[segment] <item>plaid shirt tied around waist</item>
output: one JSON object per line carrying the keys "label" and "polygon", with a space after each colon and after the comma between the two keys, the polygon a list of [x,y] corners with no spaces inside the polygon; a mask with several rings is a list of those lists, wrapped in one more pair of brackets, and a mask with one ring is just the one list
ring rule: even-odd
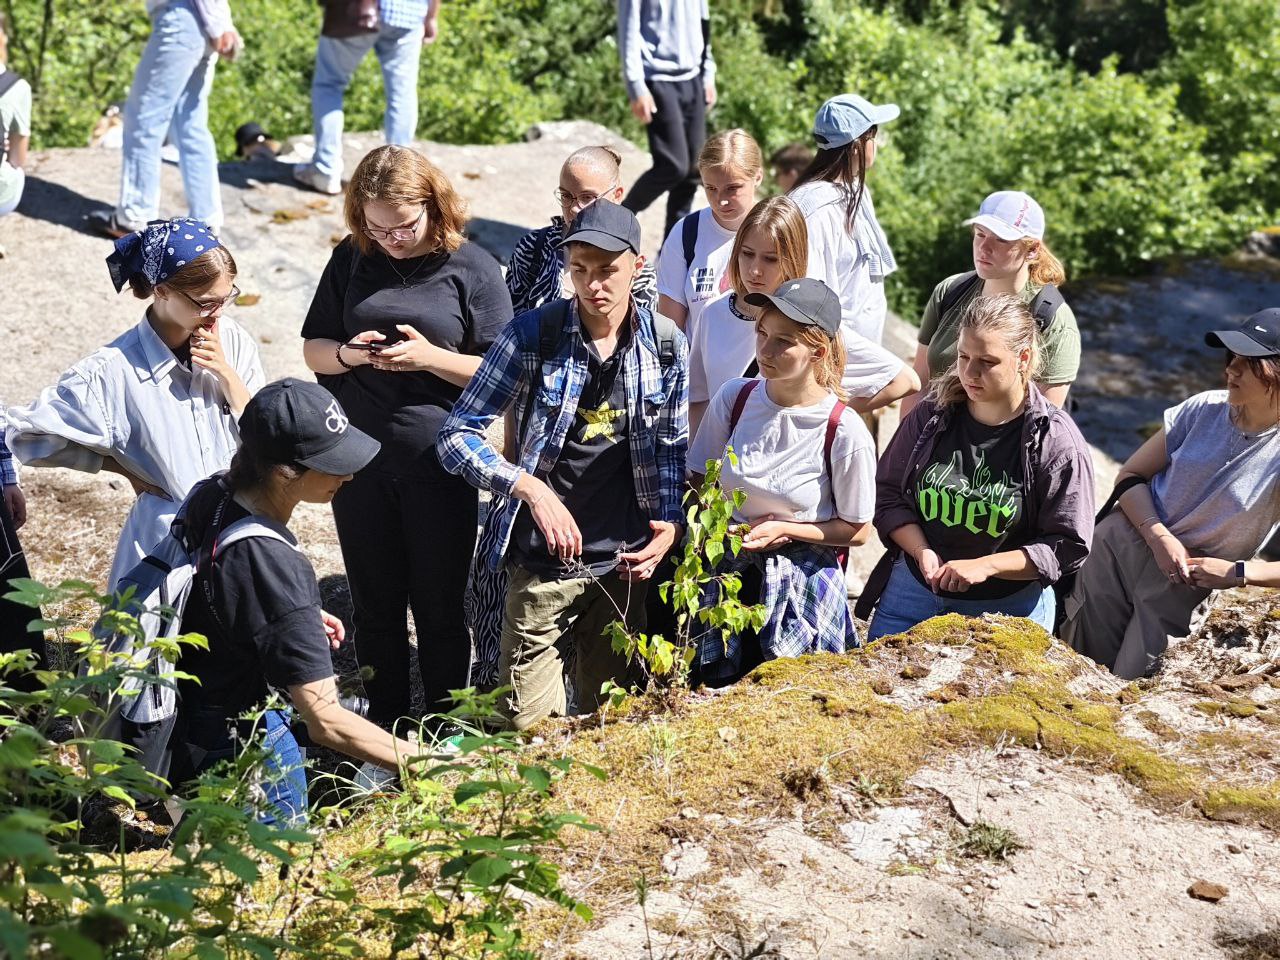
{"label": "plaid shirt tied around waist", "polygon": [[[754,565],[762,571],[761,603],[766,607],[766,623],[757,637],[764,660],[821,652],[842,653],[860,644],[848,605],[844,576],[833,548],[795,542],[776,550],[754,553],[744,550],[735,557],[727,553],[716,569],[716,574],[739,573]],[[699,637],[698,660],[705,680],[737,678],[742,660],[742,636],[731,633],[726,640],[719,629],[710,629]],[[701,603],[704,608],[718,603],[718,583],[713,581],[704,587]]]}

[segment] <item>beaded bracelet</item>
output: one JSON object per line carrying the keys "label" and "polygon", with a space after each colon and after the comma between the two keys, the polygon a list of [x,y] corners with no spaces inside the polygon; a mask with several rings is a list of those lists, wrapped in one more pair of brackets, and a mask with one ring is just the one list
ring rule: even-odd
{"label": "beaded bracelet", "polygon": [[341,356],[341,350],[345,344],[339,343],[335,352],[335,356],[339,364],[347,370],[352,371],[356,369],[354,366],[346,362]]}

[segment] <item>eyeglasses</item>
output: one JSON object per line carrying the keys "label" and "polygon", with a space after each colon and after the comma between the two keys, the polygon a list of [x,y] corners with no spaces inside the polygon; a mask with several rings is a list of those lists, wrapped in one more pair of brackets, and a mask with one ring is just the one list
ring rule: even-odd
{"label": "eyeglasses", "polygon": [[600,193],[586,192],[576,195],[559,188],[554,191],[554,197],[561,206],[567,208],[577,205],[581,208],[589,206],[616,188],[619,184],[615,183]]}
{"label": "eyeglasses", "polygon": [[203,301],[197,300],[183,291],[178,291],[198,309],[198,315],[205,318],[210,317],[237,299],[242,294],[238,287],[233,286],[229,294],[224,298]]}
{"label": "eyeglasses", "polygon": [[426,208],[425,203],[420,213],[411,226],[403,227],[398,227],[387,230],[366,226],[364,231],[367,236],[375,240],[390,240],[398,242],[405,242],[415,238],[417,229],[425,216]]}

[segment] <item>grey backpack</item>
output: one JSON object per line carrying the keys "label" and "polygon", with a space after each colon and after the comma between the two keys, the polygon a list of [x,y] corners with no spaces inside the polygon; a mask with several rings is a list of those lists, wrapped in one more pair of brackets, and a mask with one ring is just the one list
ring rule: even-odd
{"label": "grey backpack", "polygon": [[[134,666],[145,675],[125,680],[122,701],[111,710],[103,736],[133,746],[147,771],[162,777],[167,775],[170,755],[169,740],[176,719],[178,704],[174,667],[155,648],[154,641],[182,635],[182,619],[199,570],[208,570],[218,553],[237,542],[254,537],[272,538],[298,549],[283,526],[261,516],[247,516],[231,524],[207,545],[189,542],[186,519],[187,501],[182,504],[167,536],[118,582],[116,589],[117,609],[135,616],[145,636],[141,638],[112,630],[110,615],[101,618],[94,633],[106,643],[109,651],[131,657]],[[213,530],[217,528],[233,494],[227,490],[214,515]],[[210,611],[218,618],[208,579],[202,581]]]}

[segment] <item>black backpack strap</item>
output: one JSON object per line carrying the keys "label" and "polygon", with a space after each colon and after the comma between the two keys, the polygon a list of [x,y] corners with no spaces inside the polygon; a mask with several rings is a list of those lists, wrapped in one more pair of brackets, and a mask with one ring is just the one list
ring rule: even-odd
{"label": "black backpack strap", "polygon": [[1047,331],[1052,324],[1060,307],[1064,305],[1065,301],[1056,284],[1046,284],[1036,295],[1030,305],[1030,310],[1042,335]]}
{"label": "black backpack strap", "polygon": [[686,266],[686,275],[694,261],[698,236],[700,210],[686,215],[680,223],[683,253]]}
{"label": "black backpack strap", "polygon": [[10,69],[6,69],[4,73],[0,75],[0,96],[2,96],[23,79],[18,73]]}
{"label": "black backpack strap", "polygon": [[675,339],[680,333],[674,322],[670,318],[656,312],[651,312],[655,340],[658,350],[660,366],[664,372],[674,366],[676,356]]}
{"label": "black backpack strap", "polygon": [[946,290],[940,303],[938,315],[940,320],[980,281],[976,271],[971,271],[962,275]]}

